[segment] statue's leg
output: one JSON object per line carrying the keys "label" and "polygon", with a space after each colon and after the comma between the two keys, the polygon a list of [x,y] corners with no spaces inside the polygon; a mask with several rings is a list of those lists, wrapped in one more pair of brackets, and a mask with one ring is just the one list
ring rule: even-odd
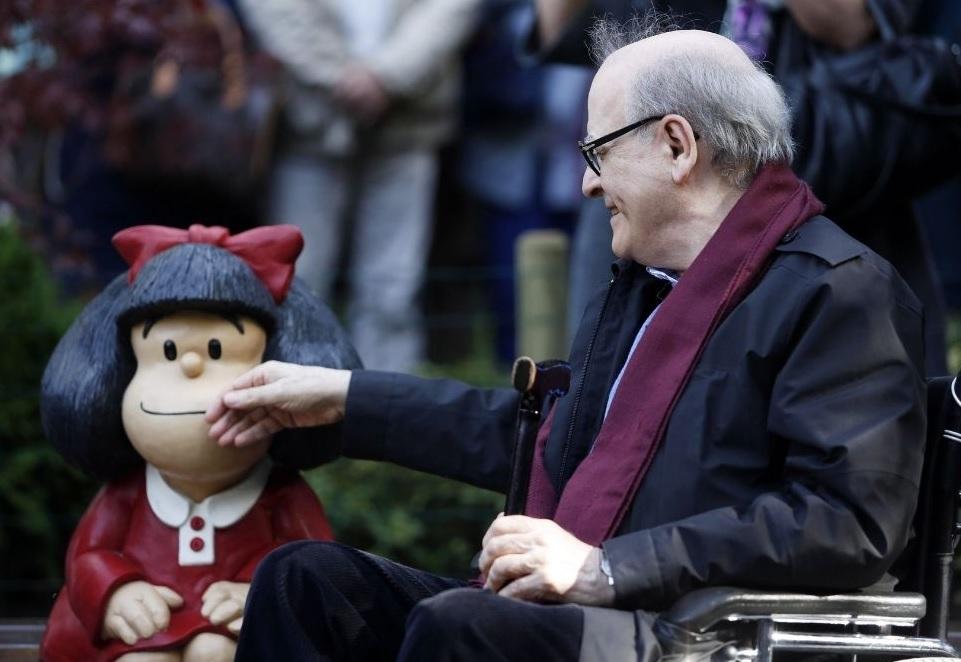
{"label": "statue's leg", "polygon": [[178,650],[172,650],[170,651],[153,651],[128,653],[117,658],[115,662],[181,662],[182,658],[182,651]]}
{"label": "statue's leg", "polygon": [[231,662],[234,658],[237,646],[235,641],[222,635],[208,632],[199,634],[188,642],[183,652],[183,662]]}

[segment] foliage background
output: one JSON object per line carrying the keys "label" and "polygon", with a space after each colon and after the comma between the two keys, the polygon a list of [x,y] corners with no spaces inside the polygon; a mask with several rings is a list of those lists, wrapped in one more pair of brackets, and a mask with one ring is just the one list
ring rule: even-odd
{"label": "foliage background", "polygon": [[43,264],[20,239],[11,216],[0,216],[0,386],[0,569],[0,616],[36,614],[45,613],[62,577],[62,560],[73,526],[96,487],[64,463],[53,447],[45,442],[40,423],[38,397],[40,378],[52,349],[79,310],[79,304],[61,302],[55,287]]}

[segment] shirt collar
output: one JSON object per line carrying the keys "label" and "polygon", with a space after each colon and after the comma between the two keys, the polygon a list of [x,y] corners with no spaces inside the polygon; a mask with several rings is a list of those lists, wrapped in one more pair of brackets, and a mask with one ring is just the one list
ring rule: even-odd
{"label": "shirt collar", "polygon": [[249,511],[259,498],[265,486],[273,464],[269,458],[264,458],[250,473],[245,479],[230,488],[208,497],[200,505],[182,495],[167,484],[156,467],[148,463],[146,467],[146,488],[148,501],[154,514],[166,525],[177,528],[183,525],[194,510],[199,506],[204,506],[213,525],[219,528],[230,526],[239,520]]}
{"label": "shirt collar", "polygon": [[669,282],[672,286],[678,283],[680,276],[679,272],[655,267],[646,267],[646,271],[652,276]]}

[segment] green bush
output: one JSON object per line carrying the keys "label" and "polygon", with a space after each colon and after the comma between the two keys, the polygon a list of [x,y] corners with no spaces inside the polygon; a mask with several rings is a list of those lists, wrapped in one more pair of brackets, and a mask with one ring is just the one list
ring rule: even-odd
{"label": "green bush", "polygon": [[409,565],[445,575],[466,578],[470,575],[469,564],[474,554],[479,551],[483,535],[494,516],[503,508],[504,496],[387,464],[343,459],[309,473],[307,479],[323,501],[338,540]]}
{"label": "green bush", "polygon": [[71,530],[97,487],[66,464],[44,438],[40,423],[38,396],[43,369],[56,343],[79,310],[79,304],[66,304],[58,298],[56,288],[42,262],[23,242],[12,219],[0,217],[0,337],[0,568],[0,617],[44,614],[49,610],[52,595],[61,585],[63,559]]}

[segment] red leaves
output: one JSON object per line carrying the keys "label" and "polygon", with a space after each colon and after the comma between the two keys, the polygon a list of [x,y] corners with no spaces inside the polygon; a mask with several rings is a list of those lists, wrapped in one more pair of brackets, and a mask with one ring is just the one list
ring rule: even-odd
{"label": "red leaves", "polygon": [[204,0],[9,0],[0,3],[0,49],[12,50],[20,69],[0,80],[0,148],[22,132],[28,123],[46,129],[78,121],[89,129],[103,128],[114,117],[121,121],[130,98],[138,94],[139,81],[149,80],[154,60],[158,56],[175,61],[181,68],[220,69],[223,55],[216,29],[203,9],[206,5]]}

